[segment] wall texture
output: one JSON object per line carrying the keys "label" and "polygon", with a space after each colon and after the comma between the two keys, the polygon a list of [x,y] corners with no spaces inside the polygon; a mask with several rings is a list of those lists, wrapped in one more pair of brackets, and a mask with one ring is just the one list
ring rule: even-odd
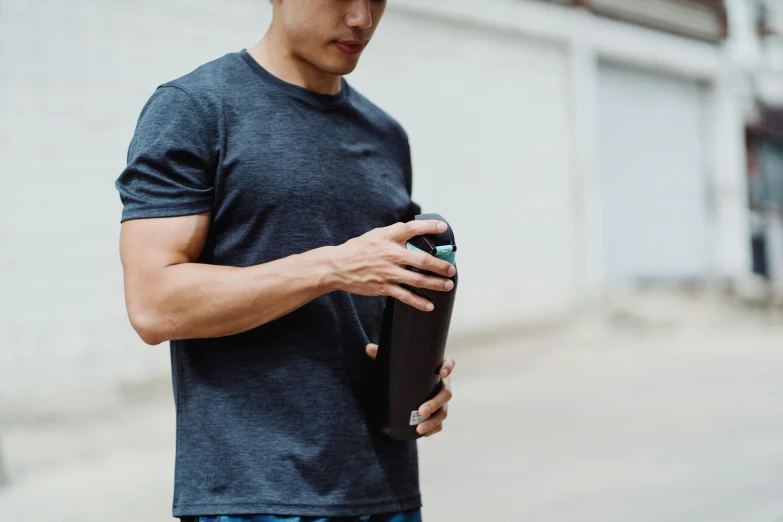
{"label": "wall texture", "polygon": [[[462,280],[454,324],[455,334],[562,317],[604,287],[596,147],[599,59],[711,84],[717,101],[707,110],[715,124],[709,138],[718,186],[717,272],[734,275],[744,272],[742,256],[736,254],[743,242],[741,166],[741,132],[720,48],[593,17],[579,11],[542,3],[493,0],[479,3],[466,0],[394,0],[372,46],[349,82],[405,124],[413,143],[415,196],[427,211],[439,211],[453,223],[457,234]],[[0,397],[15,400],[57,393],[67,388],[94,390],[97,382],[114,383],[167,375],[169,354],[165,346],[149,348],[136,339],[125,316],[118,248],[120,202],[112,183],[124,165],[126,151],[140,108],[156,86],[213,58],[251,45],[264,33],[272,9],[262,0],[122,0],[106,1],[0,0],[0,146],[4,190],[0,191]]]}

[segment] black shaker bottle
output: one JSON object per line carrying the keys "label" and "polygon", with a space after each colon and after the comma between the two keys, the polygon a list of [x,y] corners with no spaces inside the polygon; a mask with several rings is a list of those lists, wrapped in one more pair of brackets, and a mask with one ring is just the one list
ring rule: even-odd
{"label": "black shaker bottle", "polygon": [[[439,374],[445,351],[458,280],[456,274],[451,278],[455,287],[450,291],[436,291],[403,285],[407,290],[427,299],[435,305],[432,312],[423,312],[390,297],[386,298],[374,375],[374,392],[372,413],[376,426],[389,437],[400,440],[412,440],[420,437],[416,430],[417,426],[429,417],[419,417],[418,408],[438,393],[443,385]],[[448,261],[455,266],[455,253],[457,248],[452,230],[450,226],[446,232],[411,238],[406,245],[409,250],[418,250]],[[416,216],[416,220],[436,220],[447,222],[439,214],[422,214]],[[408,269],[428,275],[444,277],[409,265]]]}

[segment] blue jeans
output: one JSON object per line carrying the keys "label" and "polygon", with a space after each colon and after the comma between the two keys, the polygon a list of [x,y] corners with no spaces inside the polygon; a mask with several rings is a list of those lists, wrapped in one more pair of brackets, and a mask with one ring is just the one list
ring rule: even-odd
{"label": "blue jeans", "polygon": [[238,516],[218,516],[200,517],[198,522],[422,522],[422,519],[420,510],[408,511],[410,512],[350,517],[310,517],[288,516],[262,515]]}

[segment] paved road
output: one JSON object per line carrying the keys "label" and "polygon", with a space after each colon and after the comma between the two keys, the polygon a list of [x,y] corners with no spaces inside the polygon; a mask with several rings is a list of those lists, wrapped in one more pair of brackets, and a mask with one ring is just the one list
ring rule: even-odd
{"label": "paved road", "polygon": [[[422,484],[427,522],[524,521],[551,522],[783,522],[783,327],[736,327],[675,330],[544,334],[459,350],[454,402],[446,433],[420,443]],[[167,521],[170,512],[173,448],[172,404],[166,395],[140,401],[97,415],[8,425],[4,447],[14,479],[11,485],[0,493],[0,519],[30,522]]]}

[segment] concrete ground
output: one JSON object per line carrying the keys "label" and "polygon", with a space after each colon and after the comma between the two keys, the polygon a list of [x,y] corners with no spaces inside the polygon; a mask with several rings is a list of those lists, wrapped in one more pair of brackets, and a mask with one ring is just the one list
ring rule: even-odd
{"label": "concrete ground", "polygon": [[[422,489],[426,522],[526,521],[550,522],[783,522],[783,324],[722,318],[722,311],[688,308],[688,320],[682,321],[681,310],[662,307],[664,314],[644,314],[616,308],[608,328],[604,319],[502,340],[462,342],[452,351],[458,361],[454,380],[455,396],[445,432],[420,444]],[[12,483],[0,492],[0,519],[29,522],[170,521],[173,450],[173,407],[167,392],[161,391],[126,401],[123,407],[57,417],[27,419],[10,417],[3,444]]]}

